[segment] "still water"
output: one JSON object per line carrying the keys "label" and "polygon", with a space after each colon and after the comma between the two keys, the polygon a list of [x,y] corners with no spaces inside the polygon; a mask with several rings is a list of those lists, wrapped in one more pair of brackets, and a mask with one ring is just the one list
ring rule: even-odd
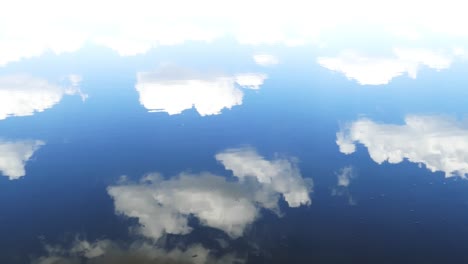
{"label": "still water", "polygon": [[[229,37],[207,42],[196,41],[165,45],[127,56],[117,49],[86,42],[77,50],[57,53],[50,51],[1,61],[0,82],[0,263],[66,264],[71,263],[432,263],[468,263],[468,182],[464,179],[468,171],[467,75],[465,58],[460,49],[441,49],[446,44],[437,42],[432,49],[399,46],[393,49],[376,42],[371,46],[349,40],[349,47],[337,40],[338,45],[244,45]],[[361,53],[352,50],[360,46]]]}

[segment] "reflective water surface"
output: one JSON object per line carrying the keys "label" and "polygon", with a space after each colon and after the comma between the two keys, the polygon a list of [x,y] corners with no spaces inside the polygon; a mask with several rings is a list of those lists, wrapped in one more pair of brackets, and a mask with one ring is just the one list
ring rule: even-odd
{"label": "reflective water surface", "polygon": [[[305,30],[302,22],[320,21],[324,16],[304,20],[309,14],[295,10],[299,16],[285,27],[273,27],[279,6],[261,24],[251,10],[243,22],[234,17],[223,19],[214,15],[188,21],[149,13],[141,9],[141,18],[125,24],[110,26],[127,8],[122,6],[103,24],[94,16],[80,28],[73,23],[58,25],[53,18],[41,19],[37,27],[42,36],[27,25],[17,24],[18,32],[1,27],[0,47],[8,47],[0,53],[0,263],[66,264],[71,263],[447,263],[468,263],[468,130],[467,114],[468,83],[464,31],[453,32],[439,25],[439,31],[427,31],[425,27],[436,28],[426,19],[415,28],[401,24],[385,27],[387,31],[363,25]],[[5,13],[1,21],[19,21]],[[224,21],[218,25],[208,21]]]}

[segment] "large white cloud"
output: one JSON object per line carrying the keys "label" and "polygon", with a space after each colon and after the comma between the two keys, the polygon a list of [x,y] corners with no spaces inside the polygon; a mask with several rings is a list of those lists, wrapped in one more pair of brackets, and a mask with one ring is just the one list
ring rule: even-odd
{"label": "large white cloud", "polygon": [[181,175],[170,180],[164,180],[153,177],[145,178],[143,183],[109,187],[108,192],[113,197],[115,205],[117,211],[128,216],[138,218],[141,225],[141,234],[154,238],[160,238],[164,233],[179,234],[186,234],[192,231],[188,224],[188,216],[191,214],[199,218],[202,224],[223,230],[233,237],[241,236],[244,228],[258,217],[258,210],[253,196],[248,196],[243,187],[235,183],[226,182],[224,178],[211,175]]}
{"label": "large white cloud", "polygon": [[9,177],[10,180],[21,178],[26,174],[25,169],[26,163],[33,155],[35,151],[45,144],[45,142],[38,140],[28,140],[10,141],[6,141],[0,140],[0,171],[2,175]]}
{"label": "large white cloud", "polygon": [[351,123],[339,132],[337,134],[337,143],[342,153],[350,154],[356,151],[356,144],[359,143],[367,147],[370,157],[376,162],[380,164],[387,160],[390,163],[399,163],[406,159],[411,162],[423,164],[432,172],[439,171],[444,172],[447,177],[457,175],[464,177],[468,172],[468,126],[464,123],[452,119],[439,116],[422,116],[414,115],[405,117],[405,125],[383,124],[377,123],[371,120],[363,118]]}
{"label": "large white cloud", "polygon": [[421,66],[425,66],[437,70],[447,69],[451,64],[453,59],[453,55],[434,51],[426,49],[407,49],[395,48],[393,57],[375,57],[362,55],[353,51],[349,51],[343,52],[336,57],[320,57],[317,59],[319,64],[324,67],[331,70],[343,73],[348,79],[352,79],[363,85],[380,85],[389,83],[394,78],[402,75],[406,73],[415,80],[418,70]]}
{"label": "large white cloud", "polygon": [[53,106],[59,102],[65,94],[80,94],[84,100],[87,95],[82,94],[78,87],[81,77],[77,75],[70,75],[70,87],[64,87],[53,84],[45,80],[26,75],[9,75],[9,76],[0,76],[0,120],[5,119],[11,116],[27,116],[32,115],[37,112],[41,112]]}
{"label": "large white cloud", "polygon": [[99,240],[92,242],[80,239],[76,239],[72,245],[68,247],[57,245],[45,245],[47,254],[32,261],[33,264],[131,264],[137,263],[158,264],[164,263],[171,264],[218,264],[241,263],[243,261],[238,259],[233,255],[228,254],[220,257],[214,257],[208,249],[198,244],[191,245],[184,248],[176,248],[168,250],[143,240],[137,240],[131,243],[119,243],[107,239]]}
{"label": "large white cloud", "polygon": [[[187,222],[190,215],[194,216],[199,219],[201,224],[222,230],[234,238],[242,236],[244,229],[259,217],[261,207],[275,212],[279,212],[278,202],[280,195],[284,196],[289,205],[293,207],[310,204],[309,192],[310,187],[301,176],[297,167],[288,160],[280,160],[268,161],[251,150],[242,149],[237,151],[231,150],[220,153],[215,157],[229,169],[234,170],[234,175],[242,180],[236,181],[229,180],[224,177],[207,174],[193,175],[184,173],[166,180],[156,174],[151,174],[143,178],[140,183],[126,183],[108,187],[108,193],[114,200],[116,212],[131,217],[137,217],[140,225],[138,232],[147,237],[154,239],[158,239],[167,233],[172,234],[189,234],[192,229]],[[241,168],[242,172],[239,172],[237,163],[239,159],[248,163],[247,168]],[[251,171],[255,166],[261,170],[267,170],[259,172]],[[251,176],[250,180],[245,178]]]}
{"label": "large white cloud", "polygon": [[[200,41],[209,42],[224,36],[232,37],[240,43],[251,44],[283,44],[292,46],[319,40],[325,36],[333,36],[327,41],[337,41],[332,37],[365,26],[383,31],[388,31],[396,36],[420,36],[429,32],[437,37],[455,36],[459,37],[468,36],[467,21],[462,2],[453,0],[424,2],[420,1],[394,1],[386,3],[376,3],[369,0],[346,1],[340,0],[312,3],[297,0],[287,1],[270,1],[260,0],[255,2],[244,0],[229,2],[221,2],[213,0],[201,0],[196,2],[185,0],[178,0],[162,3],[146,0],[139,0],[109,4],[88,0],[63,2],[55,0],[43,0],[40,4],[29,0],[18,0],[7,4],[0,12],[0,65],[41,54],[49,50],[58,54],[77,50],[85,43],[99,44],[113,49],[122,55],[131,55],[143,53],[154,47],[178,44],[190,41]],[[398,20],[393,15],[398,13]],[[366,37],[372,39],[373,34]]]}
{"label": "large white cloud", "polygon": [[178,114],[185,110],[194,107],[201,116],[220,114],[223,108],[231,109],[234,106],[242,104],[243,96],[243,92],[240,88],[256,89],[260,88],[267,76],[263,74],[250,73],[246,74],[239,74],[232,76],[208,76],[193,72],[186,69],[171,67],[165,67],[153,72],[139,72],[137,75],[137,82],[135,87],[139,94],[141,104],[150,111],[161,111],[166,112],[171,115]]}

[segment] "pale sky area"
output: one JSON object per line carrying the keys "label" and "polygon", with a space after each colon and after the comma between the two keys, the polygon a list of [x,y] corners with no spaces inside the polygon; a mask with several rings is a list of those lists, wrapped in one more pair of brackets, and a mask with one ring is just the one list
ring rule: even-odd
{"label": "pale sky area", "polygon": [[[467,19],[463,2],[457,1],[397,1],[379,2],[364,0],[350,2],[340,0],[312,3],[297,0],[289,1],[248,1],[222,2],[211,0],[192,1],[184,0],[161,2],[142,0],[122,2],[69,1],[46,0],[46,1],[9,1],[0,11],[0,66],[25,58],[39,56],[48,50],[56,54],[77,51],[86,43],[105,46],[114,50],[123,56],[141,54],[162,45],[173,45],[182,44],[188,41],[200,41],[210,43],[218,39],[226,37],[232,38],[241,44],[252,45],[267,45],[278,44],[290,47],[309,44],[316,48],[338,44],[345,49],[340,39],[334,39],[342,33],[352,32],[354,38],[368,38],[372,42],[373,35],[364,33],[369,30],[381,32],[391,37],[392,41],[403,40],[418,43],[419,48],[430,48],[424,46],[426,37],[446,37],[458,40],[442,48],[450,50],[456,47],[458,51],[464,50],[463,37],[468,36]],[[400,73],[407,72],[409,66],[404,63],[403,69],[398,69]],[[328,62],[326,68],[335,67],[338,62]],[[350,78],[356,79],[361,82],[359,76],[344,73]],[[424,63],[419,60],[410,60],[410,63]],[[345,66],[341,66],[341,71],[346,72]],[[338,50],[335,57],[342,53]],[[371,84],[379,81],[371,80]],[[397,54],[395,60],[400,60]]]}

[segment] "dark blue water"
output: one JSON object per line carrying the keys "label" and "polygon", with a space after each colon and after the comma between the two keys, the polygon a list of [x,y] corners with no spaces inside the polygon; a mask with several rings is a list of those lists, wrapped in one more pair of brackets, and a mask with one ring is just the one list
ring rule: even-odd
{"label": "dark blue water", "polygon": [[[281,58],[281,63],[272,67],[260,67],[251,61],[252,49],[244,47],[233,48],[231,43],[216,43],[207,47],[199,44],[162,48],[144,55],[122,58],[113,52],[97,47],[85,47],[75,54],[54,55],[50,54],[8,65],[0,69],[0,76],[23,73],[55,83],[72,73],[82,75],[80,90],[89,96],[84,102],[78,95],[64,95],[60,102],[39,113],[28,116],[13,116],[0,121],[0,139],[7,141],[32,139],[46,142],[25,163],[26,175],[16,180],[0,176],[0,263],[30,263],[48,254],[45,245],[63,246],[61,254],[71,258],[77,257],[68,251],[77,238],[92,242],[105,240],[118,241],[128,251],[131,243],[146,241],[158,249],[188,248],[199,243],[216,259],[229,254],[237,256],[237,261],[249,263],[464,263],[468,261],[468,182],[459,177],[445,178],[444,172],[434,172],[407,160],[397,164],[378,164],[369,156],[367,147],[358,143],[356,151],[349,155],[341,153],[336,143],[336,134],[343,126],[364,116],[378,123],[403,126],[406,115],[445,115],[461,123],[466,114],[467,76],[461,63],[441,72],[423,68],[415,80],[402,75],[383,87],[362,86],[338,73],[323,68],[314,61],[314,52],[301,50],[286,52],[279,48],[268,50]],[[246,225],[241,235],[232,238],[224,229],[205,223],[197,213],[188,213],[187,220],[193,230],[186,234],[165,232],[163,237],[152,237],[144,233],[131,231],[141,225],[138,218],[115,212],[115,200],[108,192],[108,186],[145,185],[137,181],[150,172],[162,173],[163,182],[179,183],[178,173],[184,172],[194,175],[209,172],[236,184],[242,184],[214,157],[228,148],[252,148],[266,161],[287,160],[299,168],[301,183],[313,180],[313,187],[309,194],[312,204],[290,207],[278,190],[280,215],[258,205],[258,216]],[[193,108],[176,115],[164,113],[150,113],[139,103],[139,95],[135,88],[137,72],[159,70],[166,62],[202,73],[229,76],[241,73],[265,73],[268,77],[258,90],[239,88],[243,94],[242,103],[215,115],[202,116]],[[343,167],[351,167],[354,175],[349,186],[337,186],[337,175]],[[212,94],[205,94],[208,103],[221,99]],[[156,217],[164,213],[151,214],[150,222],[164,221]],[[165,206],[175,206],[179,201],[165,201]],[[81,253],[80,261],[94,261]],[[169,191],[176,193],[187,186],[179,186]],[[149,188],[169,187],[159,182]],[[118,183],[122,175],[131,183]],[[196,262],[200,254],[192,254],[192,260]],[[145,211],[135,203],[133,209]],[[181,92],[180,99],[188,96]]]}

